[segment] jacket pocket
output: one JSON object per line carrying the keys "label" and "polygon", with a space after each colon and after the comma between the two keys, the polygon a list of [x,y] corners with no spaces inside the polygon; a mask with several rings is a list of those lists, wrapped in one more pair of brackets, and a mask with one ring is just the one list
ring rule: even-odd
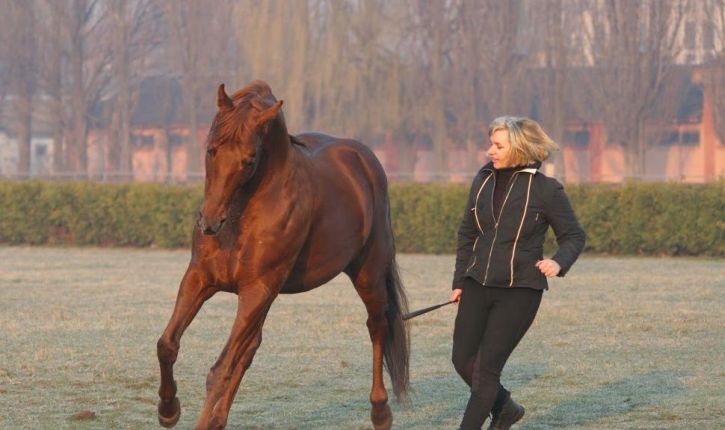
{"label": "jacket pocket", "polygon": [[523,222],[520,235],[522,237],[529,237],[533,234],[536,234],[540,229],[545,227],[547,223],[543,210],[536,208],[529,208]]}

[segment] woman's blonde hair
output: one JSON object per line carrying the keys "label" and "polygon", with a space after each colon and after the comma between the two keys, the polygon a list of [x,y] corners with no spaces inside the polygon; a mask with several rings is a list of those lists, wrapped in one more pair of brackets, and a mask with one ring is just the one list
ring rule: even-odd
{"label": "woman's blonde hair", "polygon": [[558,145],[547,135],[536,121],[524,117],[502,116],[493,120],[489,126],[488,133],[490,138],[496,131],[503,130],[508,132],[510,147],[510,154],[509,159],[512,166],[523,165],[527,165],[537,162],[542,162],[547,159],[551,153],[559,149]]}

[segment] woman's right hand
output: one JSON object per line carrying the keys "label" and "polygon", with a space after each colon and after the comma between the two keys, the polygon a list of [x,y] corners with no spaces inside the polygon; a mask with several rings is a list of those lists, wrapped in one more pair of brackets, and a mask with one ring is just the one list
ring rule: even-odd
{"label": "woman's right hand", "polygon": [[449,301],[459,303],[462,295],[463,290],[461,289],[454,289],[451,294],[449,300]]}

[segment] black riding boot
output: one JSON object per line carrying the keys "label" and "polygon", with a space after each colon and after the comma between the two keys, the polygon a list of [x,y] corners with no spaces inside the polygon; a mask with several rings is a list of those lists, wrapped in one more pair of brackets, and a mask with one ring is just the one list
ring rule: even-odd
{"label": "black riding boot", "polygon": [[524,407],[518,404],[517,404],[510,396],[499,411],[492,411],[492,420],[488,430],[509,430],[513,424],[523,418],[525,411]]}

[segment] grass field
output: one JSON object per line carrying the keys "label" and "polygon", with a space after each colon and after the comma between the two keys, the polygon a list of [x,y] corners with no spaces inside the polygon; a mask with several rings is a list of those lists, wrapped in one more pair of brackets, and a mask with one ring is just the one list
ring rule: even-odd
{"label": "grass field", "polygon": [[[518,429],[725,429],[725,264],[724,260],[583,257],[565,280],[555,280],[545,296],[537,320],[504,369],[504,382],[528,411]],[[158,429],[156,414],[158,379],[156,341],[171,314],[178,284],[188,261],[188,251],[34,248],[0,248],[0,429]],[[370,349],[363,307],[347,278],[340,277],[322,288],[306,294],[280,297],[273,306],[264,331],[264,340],[236,398],[229,420],[229,429],[369,429]],[[467,398],[467,387],[456,376],[449,359],[455,307],[451,306],[412,320],[412,401],[408,406],[393,405],[396,429],[456,429]],[[175,370],[183,412],[177,428],[192,429],[203,401],[205,375],[226,340],[236,309],[235,295],[219,294],[207,303],[185,335]],[[412,310],[445,300],[448,295],[453,256],[400,255],[399,262]],[[85,410],[96,416],[74,417]]]}

